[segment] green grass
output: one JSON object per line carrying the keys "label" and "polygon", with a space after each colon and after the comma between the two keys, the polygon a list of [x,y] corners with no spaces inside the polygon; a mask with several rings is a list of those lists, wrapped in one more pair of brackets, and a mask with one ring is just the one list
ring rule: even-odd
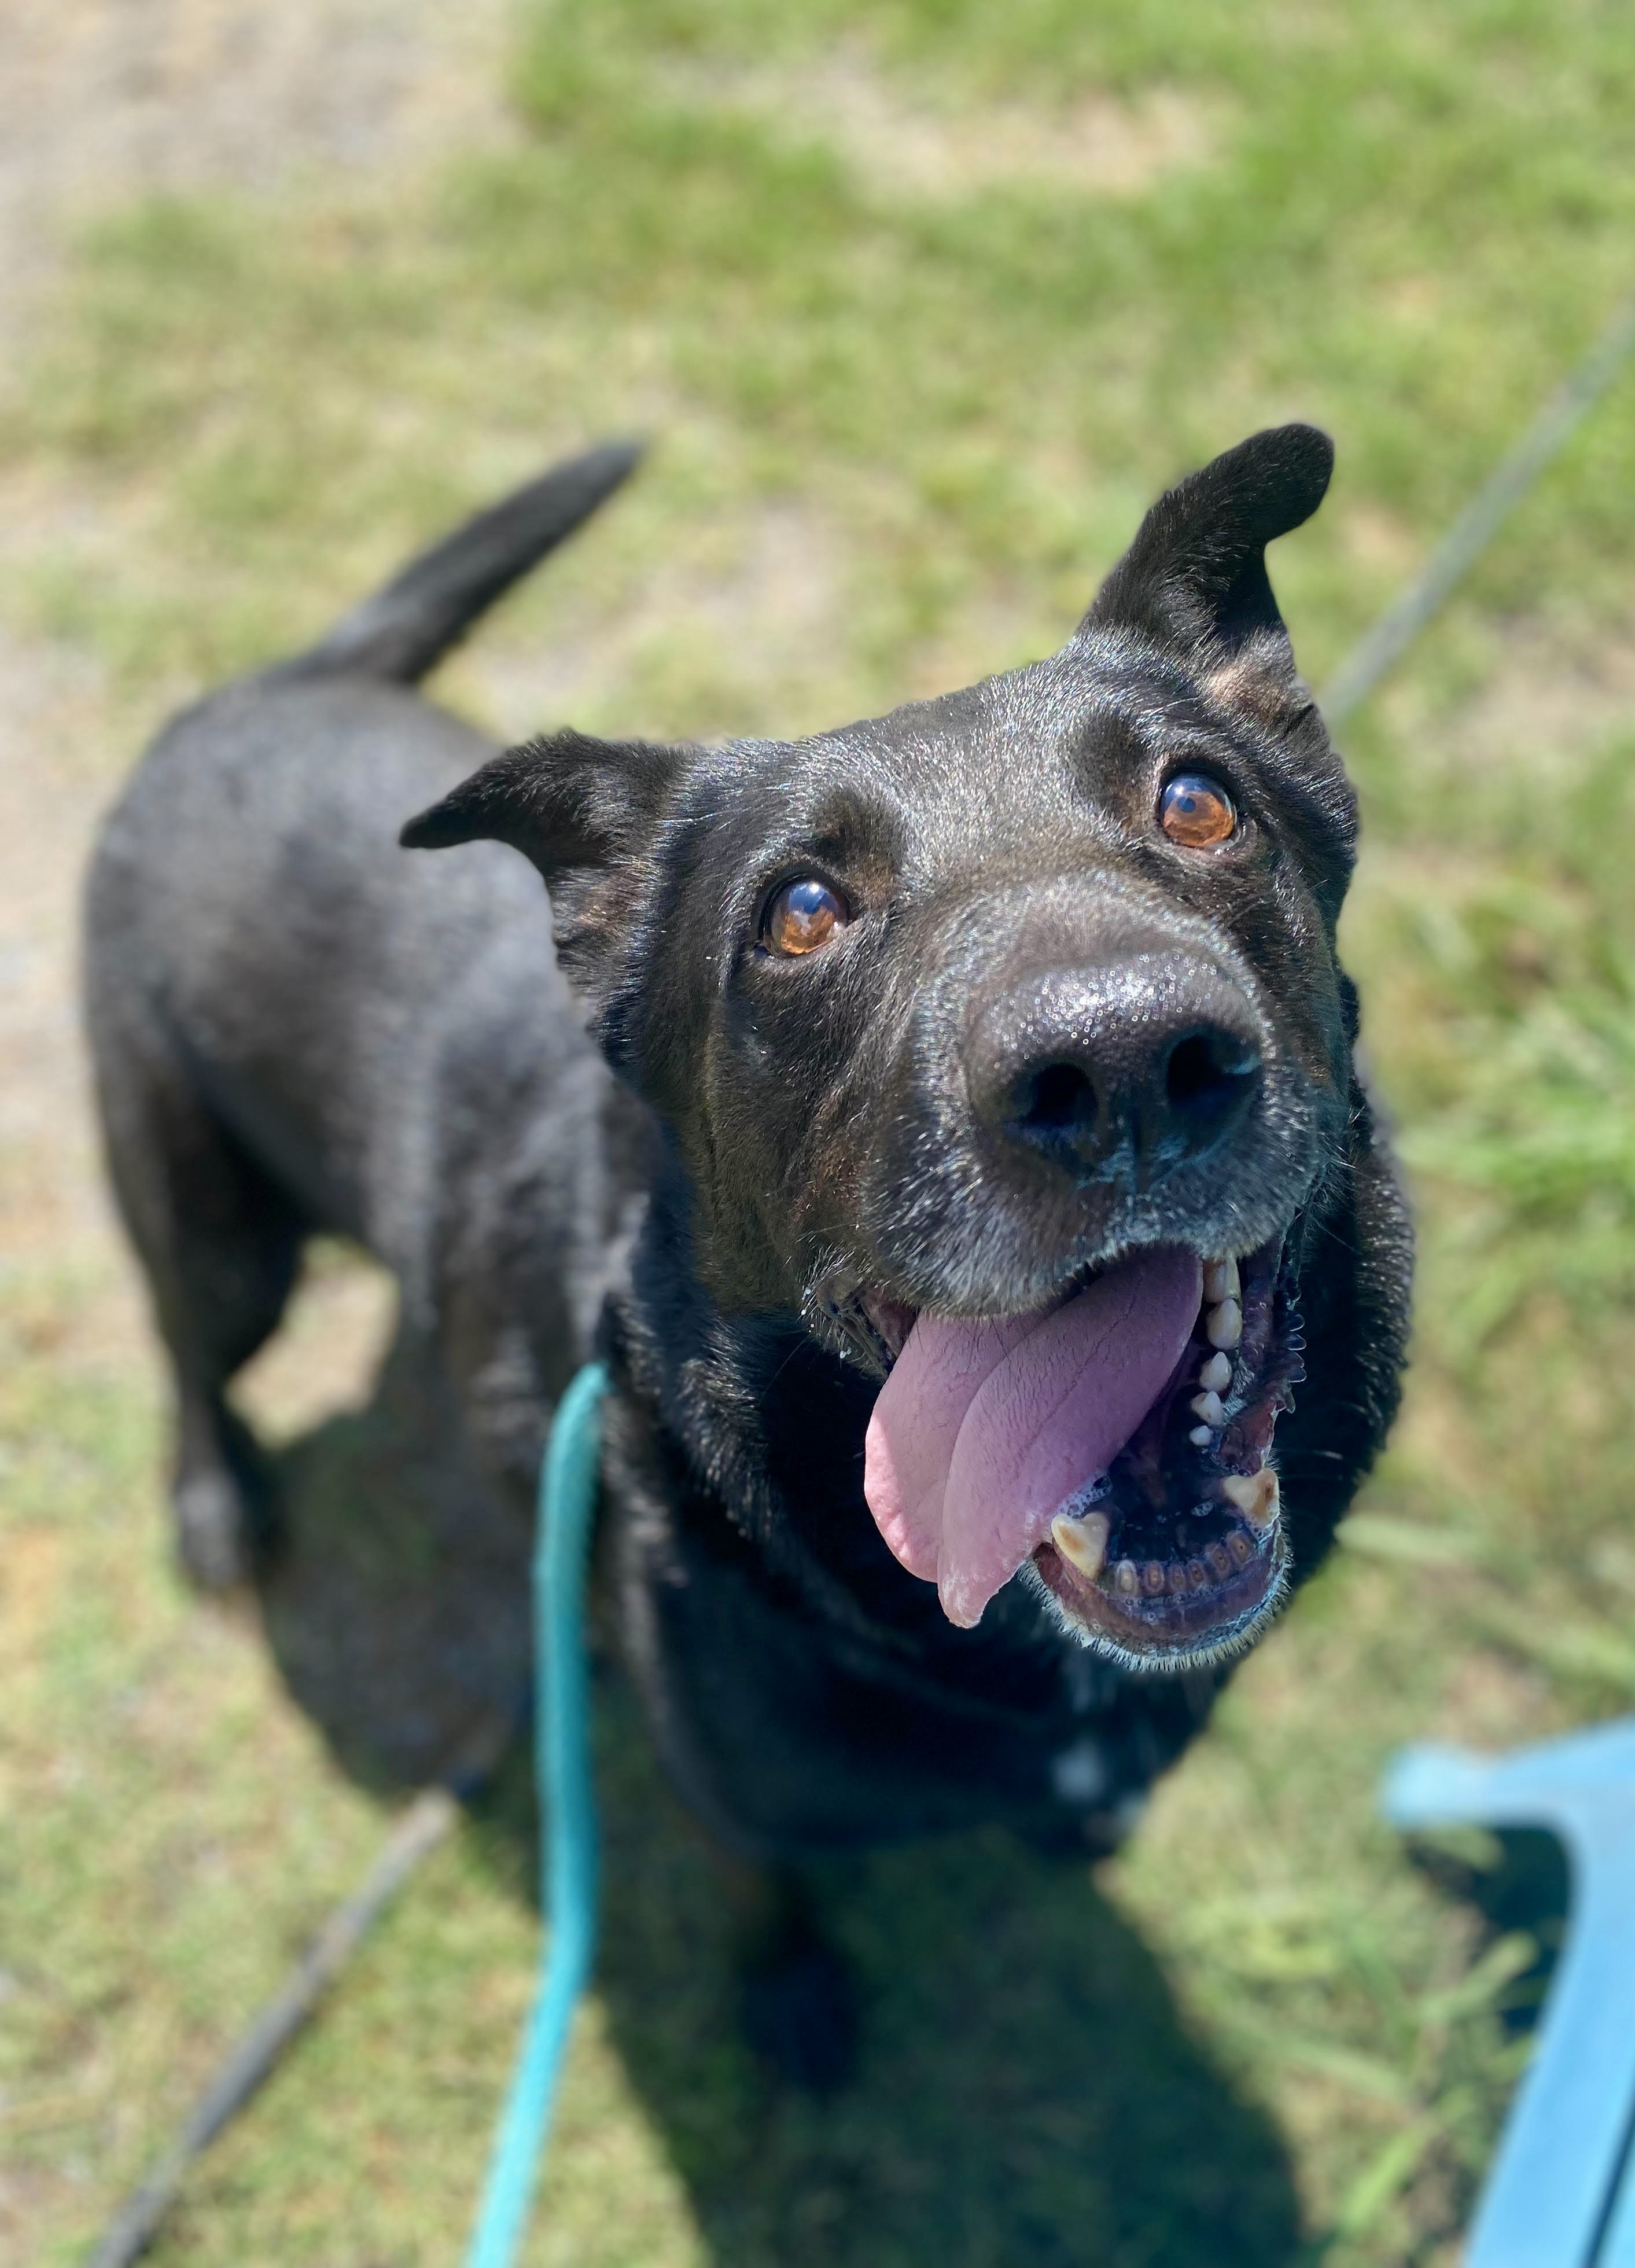
{"label": "green grass", "polygon": [[[1158,485],[1259,423],[1300,413],[1336,432],[1341,464],[1331,503],[1273,562],[1302,665],[1320,682],[1467,497],[1630,282],[1635,55],[1618,12],[1582,0],[1361,0],[1352,7],[955,0],[563,0],[521,19],[512,74],[518,134],[385,195],[317,185],[269,208],[219,196],[115,211],[84,243],[58,319],[0,417],[0,473],[63,504],[22,548],[11,619],[95,654],[122,731],[208,680],[308,636],[415,543],[553,453],[612,429],[654,437],[643,479],[447,673],[446,696],[515,733],[555,718],[664,734],[813,727],[976,676],[1059,643]],[[586,2263],[1154,2264],[1447,2262],[1525,2045],[1512,2017],[1538,1948],[1481,1917],[1374,1822],[1374,1787],[1393,1746],[1424,1733],[1499,1742],[1634,1705],[1635,919],[1630,741],[1595,669],[1630,644],[1635,378],[1602,406],[1348,740],[1368,833],[1348,931],[1374,1064],[1412,1162],[1425,1252],[1416,1361],[1404,1423],[1333,1565],[1243,1672],[1213,1727],[1095,1885],[981,1839],[837,1872],[829,1896],[872,1992],[871,2051],[858,2089],[826,2113],[768,2100],[733,2041],[721,1918],[617,1694],[602,1706],[612,1857],[604,1987],[583,2021],[533,2259]],[[149,1375],[58,1359],[51,1330],[85,1293],[31,1279],[11,1297],[2,1559],[26,1645],[6,1675],[0,1885],[0,2139],[34,2258],[69,2261],[379,1830],[376,1807],[329,1763],[244,1626],[188,1603],[163,1569],[157,1505],[161,1420]],[[200,2172],[159,2262],[446,2258],[463,2228],[525,1993],[532,1940],[514,1801],[437,1858],[267,2096]],[[1190,121],[1148,178],[1097,188],[1063,168],[989,166],[1003,122],[1030,107],[1056,136],[1092,98]],[[922,194],[827,120],[858,90],[953,152],[943,187]]]}

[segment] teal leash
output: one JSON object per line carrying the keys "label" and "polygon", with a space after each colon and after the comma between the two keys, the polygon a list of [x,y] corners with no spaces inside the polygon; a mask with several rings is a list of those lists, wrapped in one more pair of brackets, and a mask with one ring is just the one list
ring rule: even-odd
{"label": "teal leash", "polygon": [[590,1753],[584,1603],[586,1568],[600,1471],[600,1405],[609,1382],[604,1365],[592,1362],[577,1373],[557,1407],[542,1468],[534,1560],[536,1764],[547,1935],[539,1984],[494,2146],[484,2196],[467,2258],[467,2268],[511,2268],[520,2246],[549,2129],[573,2011],[588,1979],[596,1945],[598,1845]]}

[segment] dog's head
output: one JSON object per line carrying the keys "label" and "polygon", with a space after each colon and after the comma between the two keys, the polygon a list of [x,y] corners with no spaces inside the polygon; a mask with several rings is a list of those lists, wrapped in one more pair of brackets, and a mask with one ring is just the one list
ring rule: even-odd
{"label": "dog's head", "polygon": [[1331,470],[1328,439],[1298,424],[1253,437],[1165,495],[1059,654],[966,690],[798,743],[743,742],[718,749],[605,744],[566,732],[501,755],[404,832],[415,847],[497,837],[525,851],[549,882],[562,961],[589,998],[607,1054],[670,1127],[693,1190],[696,1264],[725,1311],[798,1311],[818,1340],[883,1379],[867,1442],[866,1497],[892,1550],[968,1625],[1017,1569],[1029,1566],[1065,1624],[1126,1663],[1177,1666],[1240,1646],[1273,1611],[1289,1561],[1271,1438],[1302,1373],[1297,1285],[1304,1228],[1344,1142],[1355,1020],[1334,936],[1355,850],[1354,799],[1294,661],[1264,568],[1263,547],[1316,509]]}

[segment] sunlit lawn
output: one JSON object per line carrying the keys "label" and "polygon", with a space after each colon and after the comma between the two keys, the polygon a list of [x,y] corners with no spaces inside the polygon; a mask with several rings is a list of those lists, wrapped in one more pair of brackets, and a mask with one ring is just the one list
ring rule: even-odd
{"label": "sunlit lawn", "polygon": [[[443,696],[513,735],[554,718],[667,735],[813,727],[975,677],[1058,644],[1158,486],[1255,426],[1299,413],[1337,437],[1333,499],[1272,561],[1302,666],[1321,684],[1633,280],[1635,48],[1619,12],[1578,0],[1299,5],[947,0],[566,0],[521,25],[512,136],[387,198],[320,184],[269,208],[217,198],[118,211],[87,242],[42,356],[11,387],[0,472],[62,502],[4,602],[13,625],[86,649],[107,672],[108,789],[147,725],[201,682],[292,644],[456,513],[587,437],[634,429],[656,445],[633,491],[446,672]],[[772,2099],[735,2043],[721,1918],[618,1691],[601,1702],[612,1874],[603,1991],[585,2018],[531,2259],[595,2264],[1148,2264],[1448,2260],[1526,2042],[1513,2013],[1537,1947],[1454,1893],[1493,1852],[1415,1860],[1374,1816],[1381,1765],[1410,1736],[1514,1741],[1635,1704],[1635,1373],[1628,1356],[1635,1258],[1635,731],[1618,716],[1635,650],[1635,377],[1602,408],[1348,740],[1368,830],[1347,932],[1374,1067],[1413,1165],[1425,1252],[1416,1361],[1404,1423],[1334,1563],[1256,1657],[1121,1859],[1090,1880],[983,1840],[836,1870],[825,1892],[872,1997],[863,2074],[829,2110]],[[277,1684],[250,1620],[192,1604],[169,1575],[158,1511],[164,1414],[148,1367],[61,1358],[91,1285],[33,1268],[0,1281],[4,1714],[0,1722],[0,2132],[31,2260],[70,2261],[381,1829],[377,1800],[346,1780]],[[429,2262],[451,2257],[467,2220],[533,1956],[519,1795],[437,1856],[269,2093],[199,2173],[159,2261]]]}

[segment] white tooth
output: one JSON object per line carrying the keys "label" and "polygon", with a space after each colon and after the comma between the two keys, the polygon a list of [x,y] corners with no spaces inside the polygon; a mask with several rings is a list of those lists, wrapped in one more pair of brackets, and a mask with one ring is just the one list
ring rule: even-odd
{"label": "white tooth", "polygon": [[1189,1430],[1187,1437],[1190,1444],[1201,1449],[1211,1446],[1215,1437],[1209,1424],[1204,1424]]}
{"label": "white tooth", "polygon": [[1163,1565],[1155,1560],[1151,1560],[1144,1564],[1141,1572],[1141,1580],[1144,1589],[1150,1594],[1155,1596],[1161,1593],[1166,1587],[1166,1576]]}
{"label": "white tooth", "polygon": [[1231,1384],[1233,1366],[1226,1353],[1215,1352],[1203,1364],[1198,1373],[1198,1385],[1206,1390],[1223,1394]]}
{"label": "white tooth", "polygon": [[1225,1425],[1225,1410],[1217,1392],[1207,1391],[1193,1398],[1189,1405],[1191,1411],[1208,1427],[1219,1428]]}
{"label": "white tooth", "polygon": [[1065,1513],[1057,1513],[1051,1522],[1051,1536],[1057,1550],[1084,1578],[1093,1582],[1099,1577],[1105,1564],[1110,1524],[1107,1514],[1093,1511],[1076,1520]]}
{"label": "white tooth", "polygon": [[1139,1580],[1133,1562],[1126,1558],[1120,1561],[1114,1571],[1114,1580],[1116,1589],[1122,1594],[1133,1594],[1138,1587]]}
{"label": "white tooth", "polygon": [[1203,1296],[1207,1304],[1213,1305],[1229,1297],[1236,1298],[1241,1289],[1239,1269],[1235,1259],[1229,1258],[1206,1263],[1203,1274]]}
{"label": "white tooth", "polygon": [[1220,1483],[1222,1495],[1236,1507],[1248,1525],[1259,1530],[1270,1527],[1279,1514],[1280,1495],[1278,1475],[1268,1466],[1252,1476],[1228,1475]]}
{"label": "white tooth", "polygon": [[1219,1350],[1227,1350],[1236,1347],[1241,1338],[1241,1312],[1236,1300],[1227,1298],[1209,1310],[1205,1319],[1205,1335],[1212,1345]]}

